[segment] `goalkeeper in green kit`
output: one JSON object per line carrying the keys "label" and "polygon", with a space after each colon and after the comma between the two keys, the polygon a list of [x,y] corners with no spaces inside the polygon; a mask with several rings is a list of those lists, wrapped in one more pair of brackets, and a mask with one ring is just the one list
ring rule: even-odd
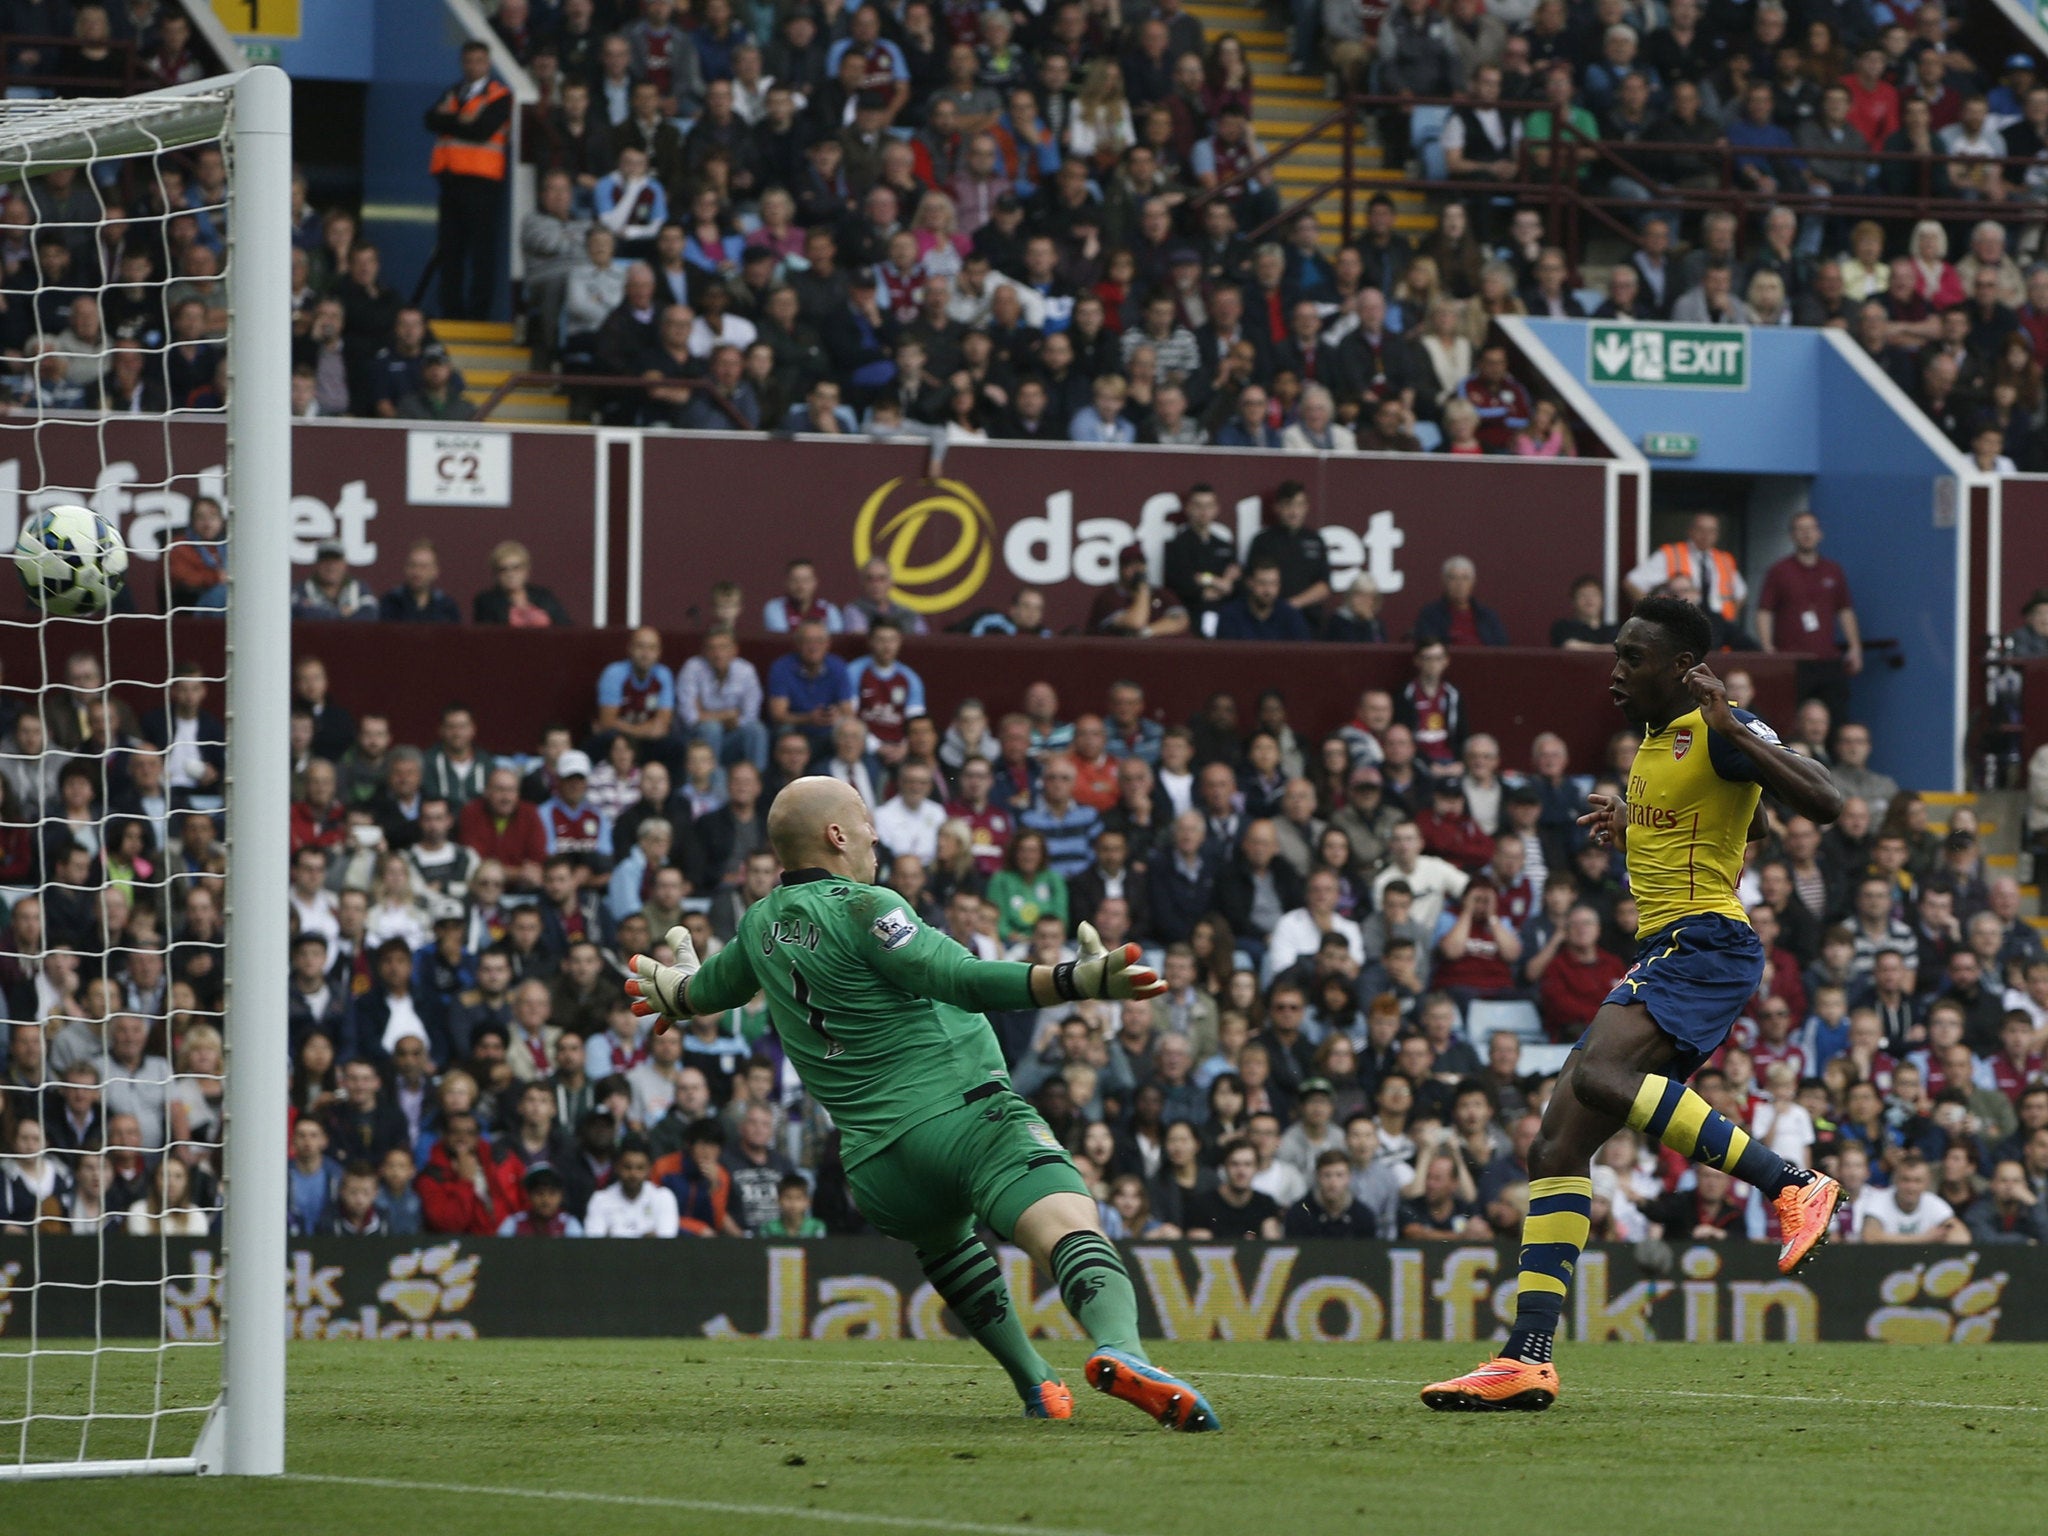
{"label": "goalkeeper in green kit", "polygon": [[918,921],[907,902],[875,881],[878,841],[866,805],[849,784],[823,776],[798,779],[776,796],[767,832],[785,872],[777,889],[745,911],[733,941],[701,965],[684,928],[670,930],[674,965],[635,955],[626,989],[658,1031],[689,1017],[737,1008],[762,991],[787,1058],[839,1128],[848,1182],[863,1214],[878,1231],[913,1244],[926,1277],[970,1332],[1007,1370],[1031,1418],[1071,1418],[1073,1396],[1031,1343],[1016,1315],[997,1260],[976,1230],[983,1222],[1055,1278],[1066,1306],[1095,1344],[1084,1370],[1091,1386],[1135,1404],[1171,1428],[1199,1432],[1221,1427],[1202,1393],[1150,1364],[1139,1342],[1136,1294],[1119,1254],[1102,1233],[1093,1201],[1071,1160],[1033,1109],[1013,1091],[986,1011],[1048,1007],[1079,1000],[1149,998],[1165,989],[1131,944],[1106,953],[1092,928],[1082,924],[1080,958],[1057,966],[985,961]]}

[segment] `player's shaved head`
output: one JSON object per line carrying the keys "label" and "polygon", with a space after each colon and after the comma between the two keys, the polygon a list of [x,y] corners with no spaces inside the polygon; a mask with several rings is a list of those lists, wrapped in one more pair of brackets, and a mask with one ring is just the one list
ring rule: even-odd
{"label": "player's shaved head", "polygon": [[870,882],[875,876],[874,833],[865,803],[851,784],[829,775],[812,775],[793,780],[776,795],[766,820],[770,843],[784,869],[824,868]]}

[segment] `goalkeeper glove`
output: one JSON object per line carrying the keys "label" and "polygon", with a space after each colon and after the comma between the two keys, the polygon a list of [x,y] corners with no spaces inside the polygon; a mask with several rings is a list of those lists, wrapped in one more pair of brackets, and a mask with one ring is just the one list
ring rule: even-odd
{"label": "goalkeeper glove", "polygon": [[687,1016],[686,982],[700,967],[689,932],[680,925],[670,929],[665,939],[675,954],[674,964],[664,965],[649,956],[635,954],[628,963],[633,975],[625,982],[624,991],[633,1000],[632,1011],[638,1016],[655,1018],[654,1033],[663,1033],[672,1022],[678,1023]]}
{"label": "goalkeeper glove", "polygon": [[1079,958],[1053,967],[1053,977],[1057,995],[1068,1002],[1089,999],[1127,1000],[1149,998],[1166,991],[1165,982],[1148,966],[1142,963],[1140,946],[1129,943],[1107,951],[1095,927],[1084,921],[1078,928]]}

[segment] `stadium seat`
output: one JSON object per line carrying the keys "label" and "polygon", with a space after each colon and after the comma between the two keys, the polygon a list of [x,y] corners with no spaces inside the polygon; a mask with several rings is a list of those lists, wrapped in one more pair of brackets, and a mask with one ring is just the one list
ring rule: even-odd
{"label": "stadium seat", "polygon": [[1503,1030],[1513,1033],[1527,1045],[1544,1043],[1548,1040],[1535,1005],[1525,1000],[1475,1000],[1468,1005],[1467,1022],[1468,1037],[1483,1059],[1492,1035]]}

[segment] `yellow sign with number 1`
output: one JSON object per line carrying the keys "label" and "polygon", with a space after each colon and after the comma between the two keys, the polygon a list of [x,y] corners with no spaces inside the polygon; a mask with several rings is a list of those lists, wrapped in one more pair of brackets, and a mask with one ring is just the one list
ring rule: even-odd
{"label": "yellow sign with number 1", "polygon": [[301,35],[301,0],[210,0],[211,7],[229,33],[238,38],[261,38],[296,41]]}

